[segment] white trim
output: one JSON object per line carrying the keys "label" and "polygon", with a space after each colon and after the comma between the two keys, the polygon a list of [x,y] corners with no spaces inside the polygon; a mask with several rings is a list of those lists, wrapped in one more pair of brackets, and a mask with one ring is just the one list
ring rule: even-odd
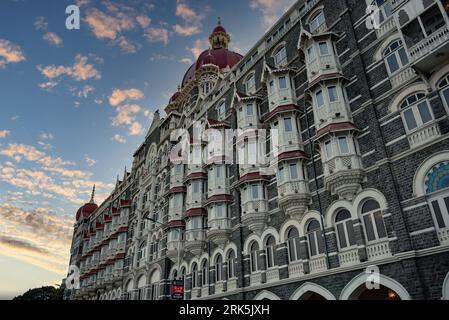
{"label": "white trim", "polygon": [[410,231],[410,236],[413,236],[418,235],[424,233],[435,231],[435,227],[430,227],[428,228],[419,230],[411,232]]}
{"label": "white trim", "polygon": [[388,108],[391,113],[398,111],[400,111],[399,108],[399,104],[406,98],[410,95],[417,92],[426,92],[427,94],[427,85],[421,82],[417,82],[419,83],[414,83],[404,89],[397,94],[391,101],[388,107]]}
{"label": "white trim", "polygon": [[[371,274],[365,272],[356,276],[350,281],[346,285],[343,289],[340,295],[339,300],[354,300],[350,297],[355,291],[366,283],[368,278]],[[379,273],[379,278],[380,284],[396,292],[402,300],[412,300],[409,294],[407,291],[400,283],[393,279]]]}
{"label": "white trim", "polygon": [[308,292],[312,292],[320,295],[326,299],[327,300],[336,300],[335,296],[329,291],[323,287],[316,284],[310,282],[306,282],[294,291],[294,292],[289,299],[290,300],[299,300],[304,294]]}
{"label": "white trim", "polygon": [[253,300],[261,300],[265,299],[272,300],[281,300],[278,296],[271,292],[266,290],[263,290],[255,296]]}

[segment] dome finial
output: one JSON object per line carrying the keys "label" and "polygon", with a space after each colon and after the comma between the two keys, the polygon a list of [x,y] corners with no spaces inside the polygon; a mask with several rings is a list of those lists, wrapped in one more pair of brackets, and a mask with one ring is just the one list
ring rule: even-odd
{"label": "dome finial", "polygon": [[91,195],[90,203],[95,203],[94,200],[95,192],[95,188],[96,188],[95,184],[94,184]]}
{"label": "dome finial", "polygon": [[219,15],[218,18],[217,25],[220,26],[221,26],[221,19]]}

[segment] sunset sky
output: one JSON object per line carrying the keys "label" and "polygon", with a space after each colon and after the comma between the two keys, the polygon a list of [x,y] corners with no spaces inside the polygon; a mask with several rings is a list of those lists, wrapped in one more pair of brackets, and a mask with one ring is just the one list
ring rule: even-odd
{"label": "sunset sky", "polygon": [[[103,200],[114,186],[117,174],[123,175],[124,166],[130,167],[134,150],[142,141],[155,110],[163,109],[187,68],[201,51],[208,48],[208,36],[220,16],[223,24],[232,37],[231,49],[245,54],[294,0],[229,0],[225,1],[161,0],[96,1],[92,0],[1,0],[0,11],[0,298],[10,298],[33,287],[61,283],[67,268],[73,221],[77,208],[88,201],[93,183],[97,188],[96,202]],[[65,7],[76,2],[81,8],[81,30],[67,30],[65,26]]]}

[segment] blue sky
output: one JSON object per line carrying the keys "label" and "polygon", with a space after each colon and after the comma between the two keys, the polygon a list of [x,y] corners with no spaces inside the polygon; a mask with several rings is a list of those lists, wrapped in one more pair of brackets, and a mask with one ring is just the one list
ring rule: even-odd
{"label": "blue sky", "polygon": [[[130,167],[133,152],[142,141],[155,110],[162,110],[180,82],[183,74],[201,51],[208,48],[207,39],[219,16],[232,38],[231,49],[243,54],[262,36],[267,29],[294,1],[290,0],[166,1],[158,0],[105,1],[83,0],[2,0],[0,8],[0,298],[10,297],[31,287],[60,282],[66,270],[74,215],[78,207],[88,200],[93,183],[97,185],[97,201],[101,201],[112,190],[117,174],[123,175],[125,165]],[[81,30],[67,30],[65,26],[65,7],[76,2],[81,9]]]}

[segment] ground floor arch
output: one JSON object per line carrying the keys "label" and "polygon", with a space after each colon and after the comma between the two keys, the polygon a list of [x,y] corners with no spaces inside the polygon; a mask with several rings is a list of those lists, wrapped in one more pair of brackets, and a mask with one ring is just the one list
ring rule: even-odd
{"label": "ground floor arch", "polygon": [[336,300],[334,295],[327,290],[323,287],[313,283],[305,283],[295,290],[295,291],[290,298],[290,300]]}

